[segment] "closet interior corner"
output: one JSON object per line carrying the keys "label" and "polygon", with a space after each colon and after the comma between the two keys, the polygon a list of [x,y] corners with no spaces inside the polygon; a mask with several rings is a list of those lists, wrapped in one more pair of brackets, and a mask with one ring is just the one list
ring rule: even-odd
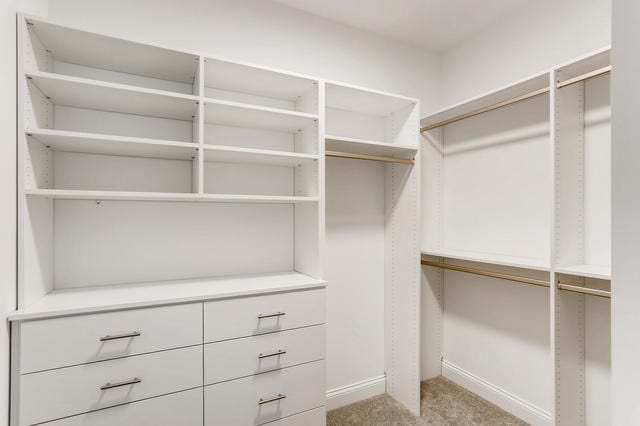
{"label": "closet interior corner", "polygon": [[443,375],[532,424],[610,424],[610,319],[611,211],[610,49],[606,48],[533,77],[425,117],[421,120],[422,206],[422,379]]}

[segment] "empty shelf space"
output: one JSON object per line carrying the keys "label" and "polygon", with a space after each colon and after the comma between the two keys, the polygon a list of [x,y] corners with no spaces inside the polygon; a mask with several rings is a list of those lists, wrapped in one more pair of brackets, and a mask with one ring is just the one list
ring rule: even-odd
{"label": "empty shelf space", "polygon": [[125,40],[53,24],[37,18],[26,17],[30,32],[34,34],[53,57],[57,61],[131,74],[188,84],[192,84],[198,65],[197,61],[198,56],[191,54]]}
{"label": "empty shelf space", "polygon": [[27,136],[36,139],[47,147],[57,151],[126,156],[154,158],[189,160],[197,155],[197,144],[175,141],[168,141],[146,138],[130,137],[48,129],[27,129],[25,132]]}
{"label": "empty shelf space", "polygon": [[309,202],[317,202],[319,197],[287,196],[255,195],[225,194],[211,194],[177,193],[143,192],[109,191],[73,190],[51,189],[29,189],[24,192],[29,196],[37,196],[58,199],[112,200],[129,201],[139,201],[196,202],[217,202],[240,203],[276,203],[285,204]]}
{"label": "empty shelf space", "polygon": [[512,267],[535,270],[546,271],[550,270],[549,265],[538,259],[514,256],[510,256],[490,253],[445,249],[427,249],[422,251],[422,254],[432,256],[476,262]]}
{"label": "empty shelf space", "polygon": [[402,158],[414,158],[417,151],[417,147],[390,144],[382,142],[353,138],[330,135],[325,135],[325,149],[328,151],[337,151],[347,153],[362,154],[376,156],[384,156]]}
{"label": "empty shelf space", "polygon": [[179,303],[203,301],[224,298],[265,294],[286,291],[324,287],[325,282],[294,271],[287,272],[234,276],[137,283],[58,290],[52,291],[28,308],[16,311],[11,315],[10,320],[23,320],[95,312]]}
{"label": "empty shelf space", "polygon": [[116,83],[111,83],[83,78],[73,77],[44,72],[31,72],[26,74],[27,78],[48,98],[55,104],[67,106],[150,116],[186,120],[192,120],[196,113],[198,97],[189,95]]}
{"label": "empty shelf space", "polygon": [[204,145],[204,157],[205,161],[223,162],[232,163],[246,163],[290,167],[296,167],[306,163],[311,163],[319,158],[318,155],[260,149],[246,148],[217,145]]}
{"label": "empty shelf space", "polygon": [[584,264],[579,265],[563,266],[558,266],[555,268],[557,273],[596,279],[609,280],[611,279],[611,266],[596,265]]}
{"label": "empty shelf space", "polygon": [[326,106],[330,108],[334,108],[342,110],[352,111],[379,116],[384,116],[411,107],[417,103],[416,99],[394,95],[382,92],[339,83],[326,82]]}
{"label": "empty shelf space", "polygon": [[318,81],[307,78],[243,64],[228,62],[209,58],[205,58],[205,72],[204,81],[205,87],[215,89],[294,102],[300,97],[317,88]]}
{"label": "empty shelf space", "polygon": [[292,133],[303,129],[314,124],[318,119],[318,115],[291,111],[242,103],[212,99],[205,99],[204,120],[207,124],[238,127],[263,129],[280,131]]}

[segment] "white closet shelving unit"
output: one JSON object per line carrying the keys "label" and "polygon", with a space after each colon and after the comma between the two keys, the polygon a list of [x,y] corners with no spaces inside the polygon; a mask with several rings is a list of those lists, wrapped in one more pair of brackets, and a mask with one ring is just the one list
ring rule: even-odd
{"label": "white closet shelving unit", "polygon": [[611,424],[609,397],[610,353],[610,261],[611,151],[609,90],[610,50],[604,49],[546,72],[435,113],[422,119],[422,217],[423,289],[422,306],[422,379],[443,374],[532,424],[590,425]]}
{"label": "white closet shelving unit", "polygon": [[233,285],[236,275],[240,288],[253,281],[258,288],[279,282],[298,285],[319,280],[321,237],[323,231],[322,170],[324,161],[321,116],[320,80],[119,39],[61,26],[40,18],[21,17],[19,40],[19,105],[22,112],[19,127],[19,315],[54,309],[83,309],[110,304],[108,293],[124,304],[129,293],[142,304],[174,297],[185,300]]}
{"label": "white closet shelving unit", "polygon": [[[419,330],[418,326],[420,293],[419,268],[413,263],[419,261],[419,159],[417,159],[419,100],[328,81],[325,86],[326,118],[326,147],[327,163],[326,178],[327,256],[325,277],[331,284],[328,293],[328,318],[344,325],[328,335],[328,360],[341,360],[342,370],[329,370],[329,390],[354,383],[364,383],[375,388],[373,377],[386,377],[386,391],[416,414],[420,411],[419,372]],[[355,312],[332,306],[331,300],[356,300],[366,294],[367,305]]]}

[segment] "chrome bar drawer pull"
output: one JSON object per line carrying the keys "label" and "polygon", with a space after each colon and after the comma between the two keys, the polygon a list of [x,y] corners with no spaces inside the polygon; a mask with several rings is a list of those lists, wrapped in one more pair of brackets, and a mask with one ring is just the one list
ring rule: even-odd
{"label": "chrome bar drawer pull", "polygon": [[137,384],[137,383],[141,383],[141,379],[134,377],[134,378],[120,382],[116,382],[112,383],[110,382],[100,387],[100,390],[106,390],[119,387]]}
{"label": "chrome bar drawer pull", "polygon": [[277,312],[273,313],[263,314],[258,314],[257,318],[260,319],[270,318],[274,317],[278,317],[286,315],[284,312]]}
{"label": "chrome bar drawer pull", "polygon": [[277,356],[282,355],[287,353],[286,350],[279,349],[279,350],[269,353],[261,353],[258,355],[258,359],[262,359]]}
{"label": "chrome bar drawer pull", "polygon": [[141,333],[137,331],[116,335],[107,335],[100,338],[99,340],[103,342],[106,341],[121,339],[136,337],[141,335]]}
{"label": "chrome bar drawer pull", "polygon": [[286,396],[282,394],[278,394],[278,395],[273,397],[267,398],[260,398],[258,401],[258,405],[262,405],[268,403],[275,402],[286,398]]}

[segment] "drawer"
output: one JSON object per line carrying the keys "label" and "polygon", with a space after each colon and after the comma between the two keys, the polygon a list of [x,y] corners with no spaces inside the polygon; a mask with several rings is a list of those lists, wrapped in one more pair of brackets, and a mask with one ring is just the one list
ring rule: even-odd
{"label": "drawer", "polygon": [[198,303],[85,315],[24,322],[20,326],[20,373],[27,373],[132,355],[198,344],[202,344],[202,303]]}
{"label": "drawer", "polygon": [[139,426],[202,426],[203,420],[203,388],[198,388],[190,390],[109,408],[75,416],[51,422],[44,423],[45,426],[112,426],[116,425]]}
{"label": "drawer", "polygon": [[326,426],[326,411],[325,407],[318,408],[301,413],[268,423],[265,425],[272,426]]}
{"label": "drawer", "polygon": [[204,366],[205,384],[210,384],[300,364],[325,358],[325,325],[314,326],[220,342],[205,345]]}
{"label": "drawer", "polygon": [[206,343],[284,330],[306,326],[321,324],[325,323],[325,290],[321,289],[285,293],[208,302],[204,306],[204,334]]}
{"label": "drawer", "polygon": [[[64,417],[151,397],[202,386],[202,345],[185,348],[123,358],[29,374],[20,376],[20,425],[25,425],[58,419]],[[122,383],[130,383],[137,379],[138,383],[125,385]]]}
{"label": "drawer", "polygon": [[325,377],[325,364],[322,360],[314,362],[207,386],[204,391],[205,425],[209,426],[230,425],[238,426],[263,424],[275,420],[325,405],[326,382]]}

